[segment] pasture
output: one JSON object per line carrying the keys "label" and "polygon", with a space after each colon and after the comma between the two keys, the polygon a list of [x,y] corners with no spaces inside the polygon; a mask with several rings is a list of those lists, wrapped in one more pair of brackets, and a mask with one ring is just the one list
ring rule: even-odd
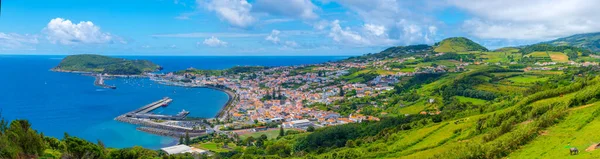
{"label": "pasture", "polygon": [[481,105],[486,103],[488,101],[484,100],[475,98],[466,97],[462,96],[455,96],[460,102],[465,103],[469,103],[469,102],[475,105]]}
{"label": "pasture", "polygon": [[557,62],[568,62],[569,60],[568,56],[560,52],[550,52],[548,53],[552,61]]}
{"label": "pasture", "polygon": [[232,149],[236,147],[235,143],[229,143],[228,146],[230,148],[223,148],[223,147],[222,143],[218,143],[208,142],[206,143],[202,143],[191,145],[193,147],[205,150],[209,150],[210,151],[219,153],[220,152],[228,152],[232,150]]}
{"label": "pasture", "polygon": [[535,57],[549,57],[548,53],[546,52],[533,52],[529,54],[528,55],[528,56]]}
{"label": "pasture", "polygon": [[272,139],[276,138],[279,134],[279,129],[275,129],[277,130],[269,130],[257,132],[251,133],[240,135],[241,140],[242,139],[245,139],[251,136],[254,138],[257,138],[264,134],[266,135],[268,139]]}
{"label": "pasture", "polygon": [[548,79],[548,77],[541,77],[530,75],[520,75],[522,76],[517,76],[506,79],[514,83],[521,84],[529,84],[534,83],[540,81],[544,81]]}
{"label": "pasture", "polygon": [[[600,138],[597,134],[597,131],[600,130],[600,118],[593,116],[592,113],[600,108],[600,103],[595,103],[589,105],[572,108],[564,120],[552,127],[540,132],[540,136],[535,139],[530,143],[522,147],[521,149],[510,154],[507,158],[600,158],[600,150],[596,150],[586,151],[587,148],[594,144],[598,144],[600,142]],[[579,155],[569,155],[569,147],[575,147],[579,149]]]}

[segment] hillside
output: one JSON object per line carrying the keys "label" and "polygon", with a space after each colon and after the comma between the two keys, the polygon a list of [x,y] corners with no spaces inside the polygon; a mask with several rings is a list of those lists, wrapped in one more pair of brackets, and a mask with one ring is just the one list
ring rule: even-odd
{"label": "hillside", "polygon": [[573,46],[591,50],[591,51],[596,52],[600,52],[600,32],[595,33],[579,34],[578,34],[567,37],[562,38],[542,43],[549,44],[550,44],[558,46]]}
{"label": "hillside", "polygon": [[[584,49],[576,47],[539,44],[516,48],[508,47],[490,51],[465,38],[450,38],[436,45],[435,49],[444,49],[453,51],[441,53],[432,52],[434,46],[420,45],[391,47],[378,53],[355,57],[338,62],[292,67],[280,67],[240,66],[222,70],[203,70],[191,69],[175,72],[188,82],[198,77],[203,80],[220,78],[230,81],[231,86],[244,85],[246,101],[239,102],[252,104],[234,109],[236,117],[206,121],[212,126],[241,124],[239,129],[232,126],[221,130],[222,134],[207,135],[179,142],[213,152],[212,158],[426,158],[459,158],[463,159],[502,158],[600,158],[600,137],[595,135],[600,128],[600,67],[597,59]],[[42,152],[47,156],[83,155],[95,151],[100,158],[109,158],[130,153],[136,154],[136,158],[153,158],[162,157],[159,152],[138,147],[121,149],[104,149],[102,144],[95,144],[72,137],[66,137],[61,140],[45,136],[45,142],[36,142],[39,135],[30,133],[31,142],[36,145],[35,152],[20,152],[20,148],[6,154],[38,154]],[[255,120],[244,120],[244,116],[269,114],[273,116],[279,113],[312,120],[314,127],[281,129],[276,128],[280,123]],[[0,130],[0,142],[24,146],[2,134],[20,130],[22,126],[15,126],[24,121],[12,121],[17,123]],[[320,113],[311,114],[293,111],[293,107],[301,107],[305,111],[339,115],[339,117],[312,118]],[[263,127],[275,128],[253,133],[250,128]],[[569,154],[569,148],[578,148],[579,154]],[[73,151],[76,147],[84,147],[89,152]],[[0,144],[0,159],[4,149]],[[321,94],[329,95],[325,101]],[[262,101],[272,106],[267,107]],[[99,57],[91,56],[89,60]]]}
{"label": "hillside", "polygon": [[436,52],[458,52],[477,51],[488,51],[488,49],[484,47],[479,44],[474,42],[471,40],[467,38],[461,37],[454,37],[452,38],[448,38],[436,44],[435,43],[434,50]]}
{"label": "hillside", "polygon": [[81,72],[85,72],[104,73],[114,75],[135,75],[140,74],[144,72],[150,72],[155,71],[161,69],[161,67],[147,60],[130,60],[99,55],[84,54],[82,55],[71,55],[64,58],[53,70],[58,71],[65,71],[70,72],[74,71]]}
{"label": "hillside", "polygon": [[201,75],[208,75],[221,76],[227,74],[249,73],[266,69],[269,67],[259,66],[236,66],[223,70],[204,70],[192,68],[175,72],[177,74],[183,74],[187,73]]}

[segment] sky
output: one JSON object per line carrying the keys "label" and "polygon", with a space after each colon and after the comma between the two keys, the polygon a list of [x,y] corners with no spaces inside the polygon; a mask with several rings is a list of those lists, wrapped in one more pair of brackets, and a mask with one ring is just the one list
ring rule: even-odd
{"label": "sky", "polygon": [[417,44],[433,44],[449,37],[467,37],[491,49],[507,46],[516,46],[536,43],[576,34],[600,31],[600,1],[596,0],[396,0],[100,0],[5,0],[1,2],[0,25],[0,54],[68,55],[88,53],[110,55],[244,56],[345,56],[379,52],[387,47]]}

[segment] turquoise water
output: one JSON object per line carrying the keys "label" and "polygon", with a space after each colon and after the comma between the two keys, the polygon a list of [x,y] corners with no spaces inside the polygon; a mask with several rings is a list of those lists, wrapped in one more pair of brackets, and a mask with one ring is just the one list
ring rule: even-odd
{"label": "turquoise water", "polygon": [[[109,147],[122,148],[136,145],[154,149],[174,144],[176,139],[154,135],[136,130],[134,125],[113,121],[114,117],[160,99],[166,96],[171,97],[174,101],[167,107],[156,110],[157,113],[174,114],[184,109],[189,110],[192,117],[214,117],[228,99],[225,93],[215,90],[203,88],[185,88],[160,85],[147,79],[116,79],[107,81],[106,84],[118,86],[116,90],[98,88],[93,85],[94,78],[70,73],[52,72],[48,70],[58,64],[64,56],[19,56],[1,55],[0,60],[0,107],[3,117],[10,120],[19,119],[27,119],[32,123],[32,127],[48,136],[61,138],[65,132],[85,139],[94,142],[101,140]],[[276,66],[318,63],[341,59],[345,57],[163,57],[154,57],[148,56],[142,57],[127,56],[123,58],[136,59],[148,59],[164,67],[166,72],[192,67],[204,69],[223,69],[238,65],[253,65]]]}

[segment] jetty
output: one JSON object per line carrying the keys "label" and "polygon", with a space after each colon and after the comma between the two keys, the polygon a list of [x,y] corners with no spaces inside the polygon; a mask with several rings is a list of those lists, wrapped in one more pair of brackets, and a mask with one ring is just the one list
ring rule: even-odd
{"label": "jetty", "polygon": [[94,85],[99,87],[111,89],[116,89],[116,86],[106,85],[104,82],[104,77],[101,75],[94,75],[95,78]]}
{"label": "jetty", "polygon": [[137,113],[147,113],[151,111],[160,107],[167,106],[173,101],[172,99],[168,97],[167,97],[162,98],[162,99],[149,104],[135,110],[128,113],[128,114]]}
{"label": "jetty", "polygon": [[150,112],[161,107],[167,106],[174,100],[168,97],[165,97],[161,99],[134,110],[126,113],[115,118],[115,120],[136,125],[143,126],[138,128],[138,130],[155,134],[159,135],[177,137],[182,135],[188,132],[194,136],[198,136],[202,134],[205,134],[206,130],[199,130],[191,128],[174,125],[170,125],[159,122],[156,120],[169,121],[178,121],[185,120],[190,111],[183,110],[176,115],[170,115],[154,114]]}
{"label": "jetty", "polygon": [[173,100],[169,97],[165,97],[160,100],[154,102],[137,109],[122,115],[123,117],[134,118],[145,119],[166,120],[184,120],[190,112],[185,110],[183,110],[177,114],[175,115],[170,115],[154,114],[150,112],[160,107],[164,107],[169,105]]}

